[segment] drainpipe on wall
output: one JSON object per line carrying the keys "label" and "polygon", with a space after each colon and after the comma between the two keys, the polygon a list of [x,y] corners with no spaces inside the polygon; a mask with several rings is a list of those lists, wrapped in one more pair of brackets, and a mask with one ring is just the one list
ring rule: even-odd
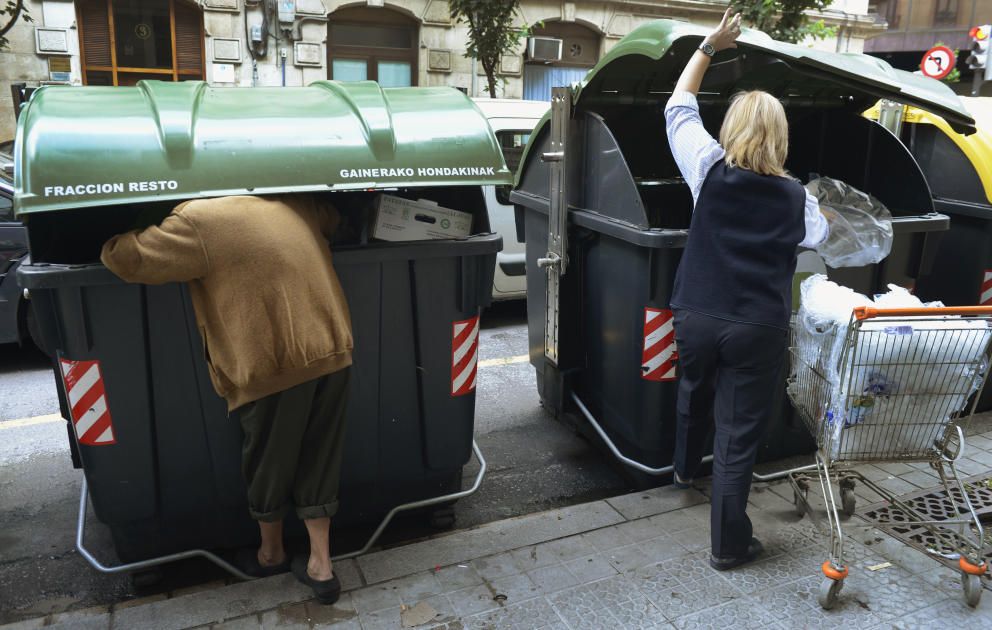
{"label": "drainpipe on wall", "polygon": [[477,59],[473,57],[471,65],[471,92],[470,96],[473,98],[477,96]]}
{"label": "drainpipe on wall", "polygon": [[849,16],[848,12],[840,10],[833,10],[836,12],[842,13],[844,17],[843,23],[838,29],[835,52],[841,52],[841,46],[845,31],[848,31],[848,41],[843,52],[849,51],[850,41],[850,29],[848,28],[849,20]]}

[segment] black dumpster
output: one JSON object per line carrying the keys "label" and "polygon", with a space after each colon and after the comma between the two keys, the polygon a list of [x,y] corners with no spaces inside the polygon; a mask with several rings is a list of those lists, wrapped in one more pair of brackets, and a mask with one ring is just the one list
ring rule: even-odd
{"label": "black dumpster", "polygon": [[[669,298],[690,221],[692,199],[667,146],[663,108],[683,67],[708,31],[685,23],[660,20],[639,27],[612,50],[580,85],[556,92],[551,111],[532,133],[512,194],[520,235],[526,241],[530,354],[544,405],[553,413],[577,423],[625,463],[636,484],[656,483],[672,460],[677,380],[677,349],[674,344]],[[893,255],[879,265],[831,273],[837,280],[867,293],[882,290],[887,283],[910,283],[932,259],[936,234],[948,227],[947,217],[935,213],[928,186],[912,156],[889,132],[859,115],[879,90],[940,110],[965,127],[972,123],[946,87],[919,82],[875,59],[814,51],[776,42],[753,30],[740,37],[738,50],[719,54],[705,79],[699,100],[704,122],[715,137],[732,93],[740,89],[767,89],[783,99],[791,125],[789,170],[806,180],[812,173],[842,179],[877,196],[897,215]],[[782,392],[770,404],[775,412],[759,457],[771,459],[812,450],[813,442],[787,403],[784,372]]]}
{"label": "black dumpster", "polygon": [[[240,467],[241,429],[211,386],[202,342],[185,284],[150,286],[123,283],[98,263],[100,247],[110,235],[161,218],[181,200],[202,196],[306,192],[325,196],[345,218],[333,256],[351,311],[356,346],[337,526],[371,523],[399,504],[447,496],[460,490],[462,468],[472,455],[479,312],[489,301],[500,236],[491,234],[481,185],[509,183],[510,177],[485,118],[460,91],[444,88],[381,89],[373,83],[320,83],[307,88],[225,90],[194,83],[143,82],[133,88],[41,88],[22,114],[18,130],[18,211],[27,223],[34,262],[21,268],[19,280],[29,291],[47,344],[58,353],[56,371],[64,387],[63,415],[71,423],[96,516],[110,527],[121,560],[131,561],[194,548],[221,548],[247,545],[257,539],[257,527],[250,521]],[[471,229],[461,238],[399,242],[373,241],[371,231],[380,194],[413,201],[424,200],[471,216]],[[292,113],[270,106],[275,101],[294,102]]]}

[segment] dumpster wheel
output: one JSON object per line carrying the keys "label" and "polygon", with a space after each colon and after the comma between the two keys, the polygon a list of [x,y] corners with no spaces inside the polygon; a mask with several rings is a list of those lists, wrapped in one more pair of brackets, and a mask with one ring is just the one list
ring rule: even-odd
{"label": "dumpster wheel", "polygon": [[449,530],[454,527],[456,520],[455,510],[453,505],[448,505],[433,510],[430,515],[430,526],[435,529],[442,530]]}
{"label": "dumpster wheel", "polygon": [[131,582],[135,589],[139,590],[150,589],[155,587],[163,581],[163,573],[160,567],[155,566],[144,570],[136,571],[131,574]]}

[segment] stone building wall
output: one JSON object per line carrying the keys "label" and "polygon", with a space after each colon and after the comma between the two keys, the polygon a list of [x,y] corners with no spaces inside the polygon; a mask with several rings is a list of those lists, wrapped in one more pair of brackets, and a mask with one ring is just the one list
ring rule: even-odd
{"label": "stone building wall", "polygon": [[[173,0],[196,5],[202,11],[204,30],[204,78],[214,86],[297,86],[328,78],[328,22],[338,10],[364,7],[405,16],[417,29],[416,85],[451,85],[482,96],[487,91],[482,67],[464,56],[467,37],[467,25],[452,22],[446,0],[296,0],[297,20],[290,32],[281,32],[279,41],[269,40],[267,56],[253,61],[248,51],[246,27],[260,22],[262,0]],[[34,23],[18,22],[8,35],[12,45],[0,54],[0,141],[14,137],[14,123],[10,82],[24,82],[31,86],[53,83],[83,84],[76,3],[71,0],[26,0]],[[550,0],[523,0],[520,22],[555,34],[555,29],[565,29],[583,41],[582,61],[593,63],[638,25],[652,19],[671,18],[715,25],[726,5],[726,0],[619,0],[594,2]],[[861,52],[864,39],[878,30],[867,14],[868,0],[839,0],[821,17],[839,29],[838,37],[812,43],[816,48]],[[523,40],[515,53],[504,56],[499,70],[498,95],[509,98],[522,98],[528,67]]]}

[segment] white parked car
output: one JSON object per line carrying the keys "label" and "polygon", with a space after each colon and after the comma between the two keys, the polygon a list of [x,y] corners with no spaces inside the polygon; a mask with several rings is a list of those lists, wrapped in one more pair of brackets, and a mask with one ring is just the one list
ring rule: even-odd
{"label": "white parked car", "polygon": [[[493,296],[494,300],[522,299],[526,294],[525,247],[517,238],[513,206],[508,202],[509,187],[484,186],[484,193],[492,229],[503,237],[503,249],[497,256],[497,263],[494,280]],[[515,173],[532,130],[551,106],[549,102],[508,99],[477,98],[473,100],[487,118],[501,146],[506,164],[511,171]]]}

